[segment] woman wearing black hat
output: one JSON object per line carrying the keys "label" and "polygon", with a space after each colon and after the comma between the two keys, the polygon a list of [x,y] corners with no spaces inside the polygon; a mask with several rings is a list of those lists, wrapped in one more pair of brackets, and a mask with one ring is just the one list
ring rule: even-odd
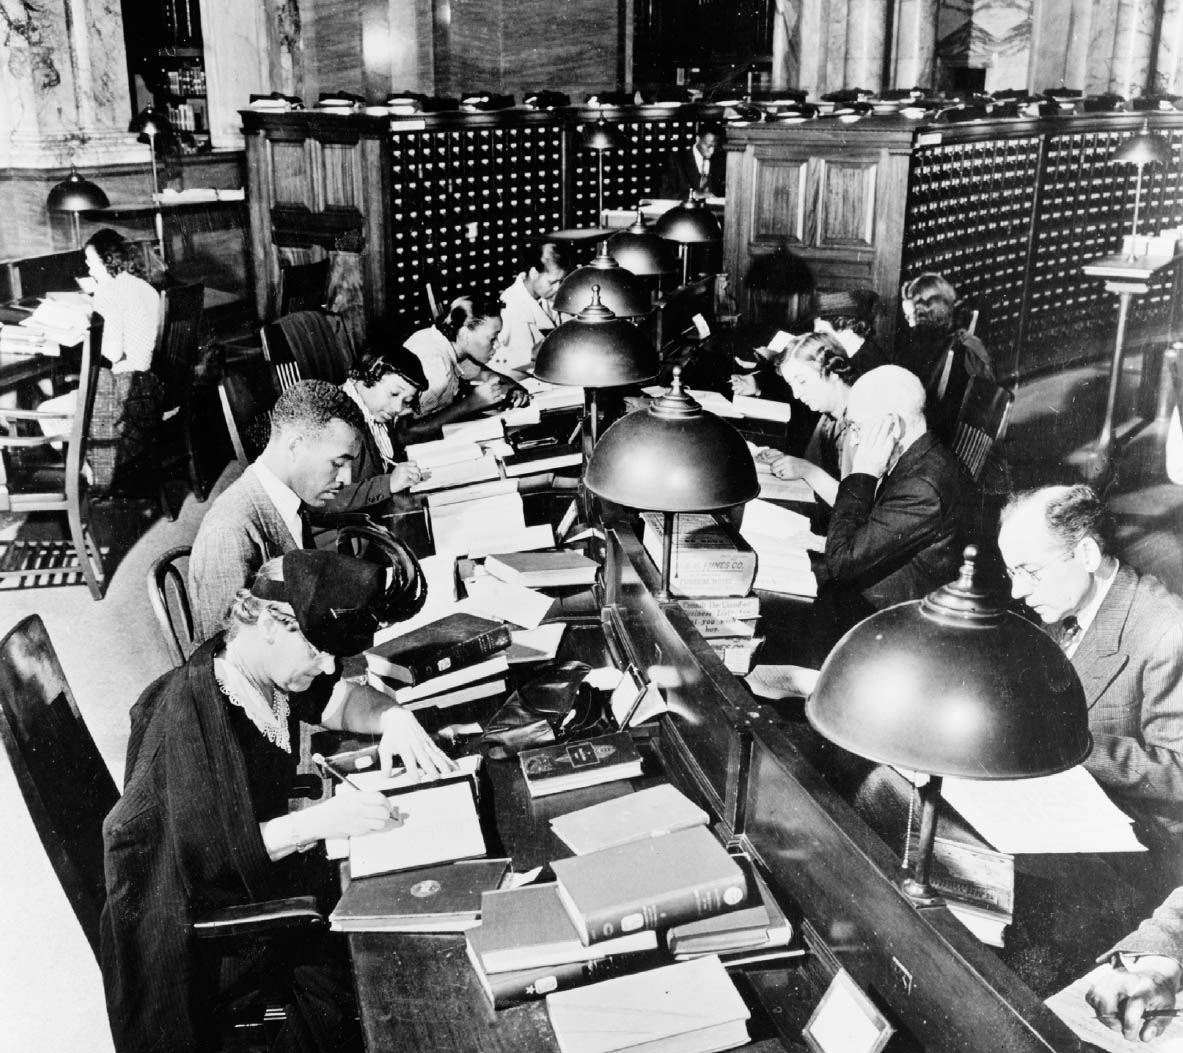
{"label": "woman wearing black hat", "polygon": [[[107,898],[101,921],[101,964],[116,1050],[202,1050],[215,1044],[209,1021],[224,977],[203,958],[188,929],[195,913],[328,889],[330,872],[324,856],[304,852],[326,838],[361,835],[399,824],[381,793],[345,793],[299,811],[289,811],[288,797],[298,765],[299,721],[382,734],[381,761],[387,768],[395,751],[407,766],[433,774],[453,767],[409,713],[376,693],[336,679],[337,657],[355,654],[369,643],[378,621],[373,613],[385,592],[385,568],[329,552],[296,550],[263,566],[249,590],[239,590],[225,629],[199,648],[184,666],[156,680],[134,705],[123,795],[103,824]],[[291,984],[292,1010],[275,1049],[334,1050],[360,1049],[344,950],[331,937],[301,935],[300,942],[255,964]]]}
{"label": "woman wearing black hat", "polygon": [[397,428],[399,421],[412,415],[418,408],[421,393],[427,389],[428,383],[419,359],[407,349],[401,347],[382,354],[366,354],[341,387],[361,409],[367,428],[361,435],[362,443],[360,454],[353,467],[353,482],[342,488],[322,510],[329,513],[361,510],[389,501],[392,495],[403,492],[428,476],[415,462],[406,460],[404,447]]}

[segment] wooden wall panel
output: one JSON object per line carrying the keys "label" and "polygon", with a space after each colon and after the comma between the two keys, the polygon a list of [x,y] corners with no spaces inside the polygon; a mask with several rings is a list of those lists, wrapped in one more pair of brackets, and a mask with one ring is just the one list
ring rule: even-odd
{"label": "wooden wall panel", "polygon": [[280,205],[298,205],[313,209],[318,208],[311,186],[306,142],[272,141],[270,170],[273,202]]}
{"label": "wooden wall panel", "polygon": [[774,245],[800,245],[807,239],[805,229],[808,161],[795,159],[779,160],[760,158],[756,164],[752,240],[766,241]]}
{"label": "wooden wall panel", "polygon": [[875,193],[878,164],[861,162],[849,163],[830,160],[819,162],[819,196],[818,244],[822,246],[852,246],[869,248],[873,246],[875,207]]}

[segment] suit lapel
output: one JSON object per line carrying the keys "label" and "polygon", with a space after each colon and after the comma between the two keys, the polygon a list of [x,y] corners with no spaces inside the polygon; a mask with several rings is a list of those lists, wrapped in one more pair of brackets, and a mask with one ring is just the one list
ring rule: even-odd
{"label": "suit lapel", "polygon": [[1129,660],[1123,646],[1122,638],[1137,585],[1137,576],[1130,568],[1120,565],[1114,582],[1097,612],[1095,619],[1084,634],[1072,661],[1082,682],[1088,707],[1093,708],[1115,677]]}
{"label": "suit lapel", "polygon": [[[269,537],[274,539],[279,550],[276,555],[302,547],[302,538],[294,537],[283,518],[261,484],[251,465],[246,471],[251,472],[251,500],[257,514]],[[284,539],[288,539],[290,543],[285,546]]]}

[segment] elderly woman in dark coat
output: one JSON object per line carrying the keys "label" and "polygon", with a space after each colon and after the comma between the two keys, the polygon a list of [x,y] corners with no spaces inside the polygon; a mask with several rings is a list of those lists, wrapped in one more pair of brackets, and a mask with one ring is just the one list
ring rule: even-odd
{"label": "elderly woman in dark coat", "polygon": [[[303,853],[327,838],[356,836],[398,824],[384,796],[366,791],[339,795],[299,811],[289,811],[288,796],[298,761],[299,721],[382,734],[381,760],[388,767],[393,752],[430,774],[453,767],[408,712],[358,685],[337,682],[337,657],[357,653],[369,643],[377,623],[371,612],[384,592],[385,568],[329,552],[296,550],[263,566],[250,589],[239,591],[225,631],[203,644],[183,667],[164,675],[146,690],[133,709],[124,794],[103,824],[107,897],[101,924],[101,963],[115,1048],[119,1051],[192,1051],[212,1048],[211,1018],[224,978],[202,955],[188,928],[194,916],[206,910],[314,892],[328,885],[329,869],[322,855]],[[360,1050],[346,961],[333,933],[287,945],[282,956],[253,964],[289,984],[294,1007],[275,1049]]]}

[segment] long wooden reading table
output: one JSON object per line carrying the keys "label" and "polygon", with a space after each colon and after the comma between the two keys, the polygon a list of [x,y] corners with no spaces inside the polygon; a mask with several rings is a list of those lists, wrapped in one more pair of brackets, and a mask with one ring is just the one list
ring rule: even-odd
{"label": "long wooden reading table", "polygon": [[[1108,890],[1128,877],[1105,857],[1025,857],[1023,870],[1050,891],[1034,910],[1014,912],[1011,964],[977,941],[943,905],[918,908],[899,891],[900,855],[861,819],[841,792],[834,753],[803,721],[800,703],[771,704],[756,700],[724,666],[677,606],[655,601],[657,575],[630,526],[619,523],[607,527],[602,609],[569,628],[562,657],[635,665],[659,683],[670,709],[641,744],[647,756],[645,780],[658,776],[672,782],[708,811],[720,838],[746,849],[795,924],[806,956],[733,975],[752,1008],[752,1047],[804,1051],[801,1029],[838,968],[844,968],[896,1028],[889,1050],[1074,1050],[1086,1048],[1041,1002],[1068,976],[1081,975],[1130,920],[1123,911],[1106,911]],[[369,1053],[415,1050],[499,1053],[556,1050],[543,1001],[493,1012],[466,957],[463,935],[369,933],[349,936]],[[503,851],[521,872],[569,853],[550,833],[547,819],[632,789],[621,782],[532,801],[521,784],[516,762],[487,762],[485,804],[491,804],[490,852]],[[763,632],[779,635],[777,662],[796,652],[793,633],[807,628],[808,608],[795,601],[762,597]],[[1093,905],[1075,926],[1040,924],[1045,903],[1060,897]],[[1060,962],[1060,973],[1040,969],[1046,959]]]}

